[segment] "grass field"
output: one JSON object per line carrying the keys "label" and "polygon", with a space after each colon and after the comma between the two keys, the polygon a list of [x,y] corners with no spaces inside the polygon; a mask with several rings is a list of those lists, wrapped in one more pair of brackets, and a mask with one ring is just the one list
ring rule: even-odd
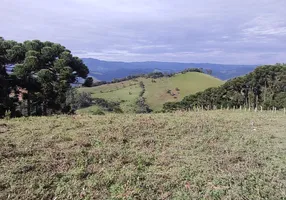
{"label": "grass field", "polygon": [[[132,83],[135,81],[128,81],[130,82],[125,82],[113,84],[90,88],[80,88],[80,91],[90,92],[94,98],[103,98],[109,101],[120,102],[120,106],[122,110],[126,113],[130,113],[134,112],[135,106],[136,101],[139,96],[140,91],[142,90],[140,87],[138,82]],[[93,106],[86,108],[79,111],[79,113],[89,112],[91,110],[97,109],[97,106]]]}
{"label": "grass field", "polygon": [[201,112],[135,115],[131,114],[96,116],[89,115],[41,117],[22,118],[9,120],[0,120],[0,199],[150,199],[281,199],[286,199],[286,132],[285,115],[281,113],[260,113],[236,111],[211,111]]}
{"label": "grass field", "polygon": [[[91,92],[93,97],[97,97],[112,101],[124,101],[121,105],[122,110],[127,113],[132,113],[135,107],[135,103],[139,96],[141,89],[138,82],[142,81],[144,83],[146,91],[144,95],[146,102],[152,110],[157,111],[161,110],[164,103],[172,101],[180,101],[184,97],[188,95],[193,94],[197,92],[202,91],[210,87],[216,87],[222,84],[223,81],[202,73],[190,72],[185,74],[178,74],[172,77],[168,78],[163,78],[155,79],[155,82],[150,79],[143,78],[139,78],[135,80],[131,80],[118,83],[111,84],[90,88],[80,88],[80,92],[81,91]],[[168,89],[172,92],[167,93]],[[177,92],[176,88],[180,89]]]}
{"label": "grass field", "polygon": [[[176,74],[175,76],[168,78],[164,78],[156,79],[156,83],[152,83],[152,82],[149,78],[144,82],[146,89],[145,95],[147,104],[149,105],[151,109],[157,111],[162,109],[164,103],[169,102],[178,101],[182,100],[185,96],[199,92],[211,87],[216,87],[222,85],[223,81],[202,73],[194,72],[183,74]],[[168,90],[171,90],[172,95],[167,93]],[[175,91],[177,87],[180,91]]]}

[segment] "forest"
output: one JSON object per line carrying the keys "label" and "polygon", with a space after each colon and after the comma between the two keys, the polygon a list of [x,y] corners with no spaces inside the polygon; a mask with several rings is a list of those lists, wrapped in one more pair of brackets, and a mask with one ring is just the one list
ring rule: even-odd
{"label": "forest", "polygon": [[77,82],[77,78],[86,78],[89,72],[88,68],[79,58],[72,55],[70,50],[59,44],[53,43],[48,41],[42,42],[38,40],[28,41],[21,43],[4,39],[0,36],[0,118],[7,117],[12,117],[37,115],[37,116],[54,114],[55,113],[69,113],[73,111],[72,105],[74,93],[71,84]]}
{"label": "forest", "polygon": [[274,107],[277,109],[281,109],[286,107],[286,64],[277,64],[275,65],[267,65],[258,67],[252,72],[244,76],[234,78],[228,81],[220,87],[214,88],[210,88],[202,92],[187,96],[181,102],[171,102],[165,103],[163,109],[165,112],[177,110],[191,110],[199,107],[203,109],[230,108],[242,108],[240,107],[248,108],[271,109]]}

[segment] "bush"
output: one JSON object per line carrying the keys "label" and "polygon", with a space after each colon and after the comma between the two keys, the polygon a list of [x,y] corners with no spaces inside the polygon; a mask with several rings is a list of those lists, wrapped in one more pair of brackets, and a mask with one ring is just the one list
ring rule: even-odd
{"label": "bush", "polygon": [[146,105],[145,98],[143,97],[139,97],[139,98],[136,103],[137,105],[137,109],[136,107],[135,113],[150,113],[152,112],[152,108],[151,110],[147,104]]}
{"label": "bush", "polygon": [[116,113],[123,113],[122,109],[119,107],[114,107],[113,111]]}
{"label": "bush", "polygon": [[105,115],[105,113],[100,109],[98,109],[94,111],[89,112],[93,115]]}
{"label": "bush", "polygon": [[81,85],[84,87],[92,87],[93,85],[93,78],[92,77],[88,77],[89,78],[86,78],[85,82]]}
{"label": "bush", "polygon": [[188,72],[195,72],[204,73],[202,68],[188,68],[184,70],[180,73],[184,74]]}
{"label": "bush", "polygon": [[113,112],[119,113],[123,113],[123,112],[120,107],[120,102],[116,102],[108,101],[102,98],[94,98],[93,100],[93,104],[98,106],[102,108],[104,110],[110,112],[115,111]]}
{"label": "bush", "polygon": [[81,108],[85,108],[91,106],[92,104],[92,100],[91,93],[84,92],[80,92],[82,93],[78,93],[76,96],[76,100],[75,98],[76,104],[77,109]]}

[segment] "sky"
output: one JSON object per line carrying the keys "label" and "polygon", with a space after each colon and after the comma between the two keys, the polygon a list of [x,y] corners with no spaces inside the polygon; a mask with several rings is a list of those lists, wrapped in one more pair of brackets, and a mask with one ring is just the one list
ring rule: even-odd
{"label": "sky", "polygon": [[59,43],[71,50],[73,54],[82,58],[90,57],[104,60],[123,61],[156,61],[189,62],[235,64],[265,64],[286,63],[286,0],[0,0],[0,35],[6,39],[20,41],[37,39]]}

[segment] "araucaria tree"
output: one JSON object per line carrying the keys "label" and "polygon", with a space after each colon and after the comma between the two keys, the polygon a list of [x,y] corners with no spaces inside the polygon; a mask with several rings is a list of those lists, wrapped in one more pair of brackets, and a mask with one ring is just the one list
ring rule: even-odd
{"label": "araucaria tree", "polygon": [[[5,41],[2,37],[0,43],[0,80],[1,84],[0,89],[1,96],[0,103],[0,117],[4,116],[5,112],[9,111],[12,117],[17,112],[26,115],[46,115],[56,113],[67,113],[71,111],[71,105],[66,101],[67,95],[70,92],[71,84],[76,82],[78,77],[86,78],[89,72],[87,66],[78,57],[74,57],[69,50],[59,44],[57,44],[50,42],[42,42],[38,40],[26,41],[22,43],[18,43],[13,41]],[[7,73],[7,66],[13,66],[13,69],[11,73]]]}

